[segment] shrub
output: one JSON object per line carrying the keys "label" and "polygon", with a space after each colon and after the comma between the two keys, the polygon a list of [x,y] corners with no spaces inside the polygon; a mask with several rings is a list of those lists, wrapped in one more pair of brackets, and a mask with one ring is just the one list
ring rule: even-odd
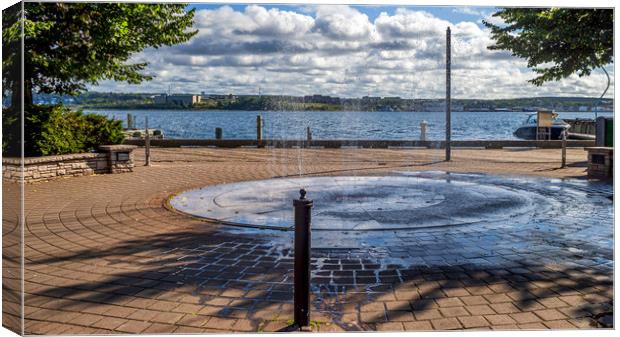
{"label": "shrub", "polygon": [[[51,106],[33,105],[25,111],[24,122],[24,156],[54,155],[95,151],[98,145],[121,143],[124,138],[121,121],[111,120],[103,116],[92,114],[85,115],[80,111],[73,111],[61,105]],[[9,134],[3,137],[3,152],[5,156],[19,156],[19,118],[11,118],[9,128]],[[11,116],[14,114],[7,111],[6,116]]]}

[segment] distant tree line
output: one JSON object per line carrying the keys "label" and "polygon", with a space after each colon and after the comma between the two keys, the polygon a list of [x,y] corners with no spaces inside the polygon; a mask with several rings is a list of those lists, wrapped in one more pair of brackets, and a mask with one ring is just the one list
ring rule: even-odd
{"label": "distant tree line", "polygon": [[[404,99],[392,97],[378,98],[340,98],[340,104],[334,104],[313,102],[301,96],[238,95],[233,98],[204,99],[199,103],[192,106],[172,104],[154,104],[153,99],[154,93],[121,93],[87,92],[81,95],[70,98],[72,102],[64,103],[85,108],[148,109],[185,109],[208,110],[242,110],[246,111],[269,110],[302,111],[307,110],[328,111],[434,111],[430,108],[442,109],[443,99]],[[613,99],[604,99],[599,103],[597,98],[577,97],[530,97],[528,98],[500,99],[453,99],[453,105],[457,110],[506,109],[521,111],[533,108],[546,108],[569,111],[577,111],[583,107],[590,109],[597,105],[609,107],[613,105]],[[35,95],[35,100],[53,102],[66,100],[67,96],[49,95]]]}

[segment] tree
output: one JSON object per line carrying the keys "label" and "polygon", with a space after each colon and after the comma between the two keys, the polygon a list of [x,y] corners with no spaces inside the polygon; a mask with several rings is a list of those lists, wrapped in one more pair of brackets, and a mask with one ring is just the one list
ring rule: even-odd
{"label": "tree", "polygon": [[580,77],[590,75],[592,70],[600,67],[605,71],[604,66],[613,62],[613,30],[614,26],[613,15],[613,9],[586,9],[552,8],[541,9],[531,8],[505,8],[492,15],[505,21],[505,25],[496,25],[484,20],[483,25],[491,29],[491,35],[496,44],[489,46],[490,50],[506,50],[511,52],[513,56],[518,56],[527,60],[527,64],[538,76],[528,81],[534,85],[539,86],[546,82],[559,80],[576,73]]}
{"label": "tree", "polygon": [[[149,47],[157,48],[187,42],[197,31],[190,30],[193,22],[194,10],[186,11],[184,4],[108,3],[46,3],[24,2],[23,16],[19,4],[4,10],[3,31],[3,86],[12,92],[12,106],[23,94],[25,107],[32,106],[32,92],[53,93],[64,95],[75,95],[85,90],[87,84],[97,84],[99,80],[108,79],[136,84],[153,77],[142,72],[148,63],[131,63],[130,56]],[[24,67],[23,82],[24,92],[21,91],[21,50],[22,24],[23,28]]]}

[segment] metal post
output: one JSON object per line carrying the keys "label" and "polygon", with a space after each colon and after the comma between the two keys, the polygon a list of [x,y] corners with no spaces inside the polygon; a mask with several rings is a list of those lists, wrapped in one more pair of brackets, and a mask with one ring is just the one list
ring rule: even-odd
{"label": "metal post", "polygon": [[133,123],[132,116],[129,112],[127,115],[127,129],[133,129]]}
{"label": "metal post", "polygon": [[566,156],[567,138],[567,132],[568,131],[564,130],[562,132],[562,163],[561,167],[564,168],[566,167]]}
{"label": "metal post", "polygon": [[446,33],[446,122],[445,149],[446,151],[445,156],[445,160],[450,162],[451,158],[451,32],[448,26]]}
{"label": "metal post", "polygon": [[428,124],[424,119],[420,124],[420,140],[422,141],[426,141],[426,133]]}
{"label": "metal post", "polygon": [[150,153],[150,138],[148,124],[148,116],[145,116],[145,153],[146,161],[145,166],[151,166]]}
{"label": "metal post", "polygon": [[223,136],[223,132],[222,128],[218,127],[216,128],[215,129],[215,139],[220,140],[221,140]]}
{"label": "metal post", "polygon": [[307,130],[307,147],[310,147],[310,145],[312,141],[312,132],[310,127],[308,125]]}
{"label": "metal post", "polygon": [[313,201],[305,198],[306,190],[300,189],[300,198],[293,200],[295,220],[294,265],[294,322],[299,328],[309,326],[310,320],[310,311],[309,307],[310,299],[310,269],[311,247],[311,209],[313,206]]}
{"label": "metal post", "polygon": [[258,147],[263,147],[263,141],[262,143],[263,137],[263,121],[261,116],[259,115],[257,115],[256,120],[256,125],[257,139]]}

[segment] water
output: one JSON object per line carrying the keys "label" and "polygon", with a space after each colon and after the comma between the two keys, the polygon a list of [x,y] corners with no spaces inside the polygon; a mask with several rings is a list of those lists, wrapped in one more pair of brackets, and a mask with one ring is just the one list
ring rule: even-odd
{"label": "water", "polygon": [[[284,111],[221,111],[209,110],[205,111],[183,110],[84,110],[123,120],[125,127],[127,113],[134,114],[138,127],[144,127],[144,117],[149,115],[149,127],[163,129],[166,138],[183,138],[204,139],[215,138],[213,130],[217,127],[223,128],[223,137],[227,139],[254,139],[256,135],[256,115],[262,115],[264,119],[264,139],[306,139],[306,126],[312,128],[313,139],[420,139],[420,122],[424,120],[428,121],[427,140],[440,140],[444,138],[445,112],[370,112]],[[514,130],[528,117],[529,112],[452,112],[452,140],[477,140],[516,139],[513,135]],[[560,118],[594,118],[594,113],[574,112],[559,112]],[[614,113],[599,113],[598,116],[612,116]]]}

